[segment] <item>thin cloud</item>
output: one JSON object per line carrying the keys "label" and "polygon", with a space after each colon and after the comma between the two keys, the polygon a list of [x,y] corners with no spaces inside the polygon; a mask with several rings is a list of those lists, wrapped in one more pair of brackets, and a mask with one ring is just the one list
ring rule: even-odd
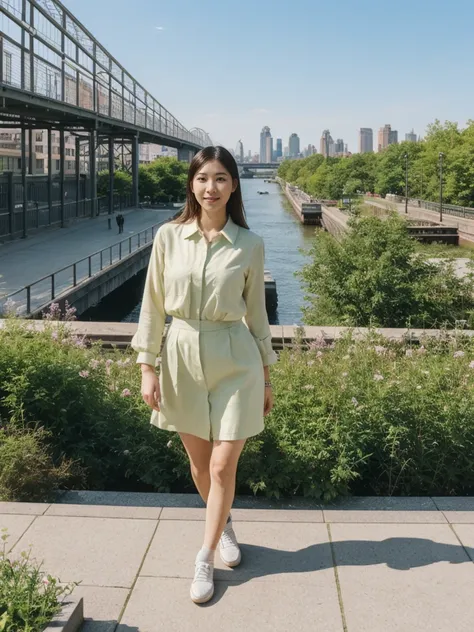
{"label": "thin cloud", "polygon": [[159,31],[161,31],[165,30],[164,27],[160,26],[155,26],[155,29]]}
{"label": "thin cloud", "polygon": [[254,113],[259,114],[269,114],[270,112],[271,111],[265,108],[255,108],[251,111]]}

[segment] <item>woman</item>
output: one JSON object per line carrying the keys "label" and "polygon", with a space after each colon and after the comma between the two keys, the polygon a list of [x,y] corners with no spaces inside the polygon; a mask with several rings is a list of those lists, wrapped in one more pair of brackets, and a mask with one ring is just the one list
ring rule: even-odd
{"label": "woman", "polygon": [[[263,240],[249,230],[246,222],[237,166],[231,154],[224,147],[207,147],[197,154],[190,165],[185,209],[179,218],[160,227],[155,238],[148,269],[138,327],[132,342],[142,371],[142,394],[146,403],[153,409],[151,423],[162,429],[178,432],[189,458],[193,480],[206,506],[206,517],[204,543],[196,558],[191,597],[195,603],[204,603],[212,598],[214,590],[213,576],[215,552],[219,544],[220,558],[231,568],[240,564],[241,554],[229,513],[234,499],[237,463],[247,438],[260,433],[264,427],[263,418],[273,407],[269,367],[278,360],[271,343],[271,336],[265,305]],[[160,350],[166,314],[173,317],[162,351],[160,376],[155,373],[156,358]]]}

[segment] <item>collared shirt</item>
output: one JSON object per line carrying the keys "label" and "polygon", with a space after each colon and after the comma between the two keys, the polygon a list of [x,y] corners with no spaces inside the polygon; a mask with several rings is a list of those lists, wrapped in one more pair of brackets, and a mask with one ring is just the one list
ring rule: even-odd
{"label": "collared shirt", "polygon": [[259,349],[264,367],[276,363],[278,358],[272,348],[271,335],[265,304],[264,261],[265,256],[263,239],[251,231],[236,225],[229,215],[227,223],[214,240],[207,242],[196,220],[186,224],[167,223],[160,227],[154,239],[147,275],[137,331],[132,341],[132,346],[138,353],[137,362],[154,366],[160,349],[167,314],[182,319],[221,321],[244,320]]}

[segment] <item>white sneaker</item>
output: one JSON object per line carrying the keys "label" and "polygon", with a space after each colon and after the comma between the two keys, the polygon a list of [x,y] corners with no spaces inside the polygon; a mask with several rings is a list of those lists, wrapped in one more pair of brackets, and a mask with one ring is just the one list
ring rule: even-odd
{"label": "white sneaker", "polygon": [[190,595],[193,602],[199,604],[207,602],[213,597],[214,591],[214,583],[213,579],[214,565],[208,562],[200,561],[197,558],[195,565],[195,575],[191,586]]}
{"label": "white sneaker", "polygon": [[233,531],[232,521],[229,521],[226,525],[219,542],[219,550],[221,559],[223,563],[230,567],[235,567],[239,565],[241,561],[241,553],[234,530]]}

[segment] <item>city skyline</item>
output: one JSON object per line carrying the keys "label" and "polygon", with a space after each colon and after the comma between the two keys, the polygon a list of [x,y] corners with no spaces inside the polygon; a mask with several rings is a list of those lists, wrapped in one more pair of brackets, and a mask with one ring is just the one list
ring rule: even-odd
{"label": "city skyline", "polygon": [[[470,61],[474,53],[470,27],[474,14],[474,5],[466,0],[452,0],[448,9],[438,0],[431,0],[428,12],[426,3],[409,3],[405,0],[390,14],[389,31],[395,39],[387,38],[387,14],[376,0],[363,0],[363,7],[344,0],[334,5],[311,0],[297,0],[289,5],[276,6],[268,0],[256,4],[242,0],[237,12],[229,5],[217,5],[214,0],[204,0],[205,8],[182,0],[157,5],[153,0],[137,0],[131,13],[126,0],[64,0],[65,4],[126,68],[139,81],[189,129],[195,126],[205,129],[216,143],[233,147],[240,137],[245,147],[257,153],[256,139],[263,126],[269,125],[277,138],[287,139],[296,130],[303,148],[311,143],[318,147],[321,129],[329,128],[335,138],[343,138],[352,153],[358,150],[359,127],[371,127],[375,134],[388,120],[401,139],[413,128],[423,137],[429,124],[438,119],[456,121],[462,128],[472,116],[471,100],[474,94]],[[345,46],[332,46],[323,63],[314,66],[314,28],[322,23],[337,26],[339,39]],[[270,14],[275,32],[285,33],[285,45],[271,46],[261,35],[267,27]],[[208,49],[197,44],[200,36],[212,32],[213,46]],[[268,87],[277,84],[280,76],[289,79],[276,96]],[[250,46],[234,48],[227,43],[244,37]],[[463,99],[452,98],[459,92],[459,85],[464,85]]]}

